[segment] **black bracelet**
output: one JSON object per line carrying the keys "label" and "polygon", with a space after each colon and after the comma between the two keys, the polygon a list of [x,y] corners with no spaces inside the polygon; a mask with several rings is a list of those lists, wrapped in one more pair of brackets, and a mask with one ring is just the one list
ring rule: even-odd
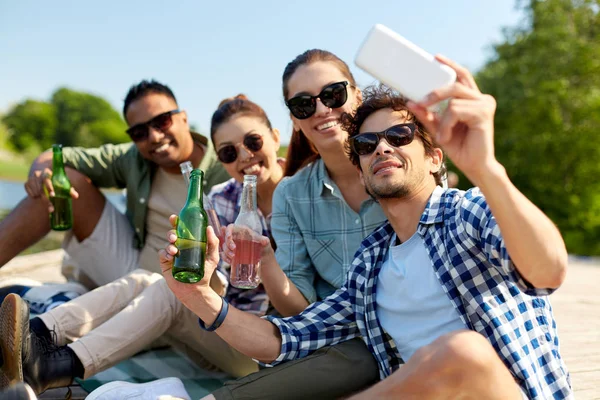
{"label": "black bracelet", "polygon": [[206,326],[203,321],[199,318],[198,319],[199,326],[204,330],[207,331],[213,331],[220,327],[227,315],[229,306],[228,302],[223,297],[222,299],[222,307],[216,319],[211,326],[207,327]]}

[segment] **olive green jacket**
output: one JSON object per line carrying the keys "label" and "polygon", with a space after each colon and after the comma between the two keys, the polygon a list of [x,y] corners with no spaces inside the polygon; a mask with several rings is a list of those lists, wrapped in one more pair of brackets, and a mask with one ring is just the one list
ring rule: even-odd
{"label": "olive green jacket", "polygon": [[[90,178],[94,185],[100,188],[127,188],[127,202],[126,215],[135,230],[133,241],[134,248],[142,248],[145,242],[147,208],[154,174],[158,166],[154,163],[142,157],[134,143],[125,144],[107,144],[98,148],[64,147],[63,152],[65,165],[74,168]],[[218,160],[212,144],[207,138],[197,133],[192,132],[192,136],[195,142],[205,145],[207,149],[201,162],[199,168],[204,171],[203,190],[207,193],[213,185],[226,181],[231,178]],[[180,210],[173,210],[174,214]]]}

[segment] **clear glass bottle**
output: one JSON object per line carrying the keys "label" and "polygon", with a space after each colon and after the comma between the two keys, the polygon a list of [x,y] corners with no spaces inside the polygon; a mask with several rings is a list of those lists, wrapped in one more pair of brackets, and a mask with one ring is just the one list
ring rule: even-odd
{"label": "clear glass bottle", "polygon": [[[253,235],[246,229],[235,229],[233,237],[236,246],[235,255],[231,263],[230,284],[236,288],[251,289],[256,288],[260,282],[259,268],[262,247],[259,242],[255,240],[257,235]],[[263,230],[261,221],[257,207],[256,176],[252,175],[245,175],[244,178],[240,212],[235,221],[234,225],[248,228],[256,234],[261,235]]]}

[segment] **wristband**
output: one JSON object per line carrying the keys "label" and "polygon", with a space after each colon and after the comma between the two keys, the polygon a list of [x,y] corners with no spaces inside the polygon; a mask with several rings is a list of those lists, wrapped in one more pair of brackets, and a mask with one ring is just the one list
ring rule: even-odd
{"label": "wristband", "polygon": [[212,332],[218,328],[219,328],[227,316],[229,305],[225,298],[222,298],[222,307],[216,319],[211,326],[207,327],[206,326],[203,321],[199,318],[198,319],[199,327],[206,331]]}

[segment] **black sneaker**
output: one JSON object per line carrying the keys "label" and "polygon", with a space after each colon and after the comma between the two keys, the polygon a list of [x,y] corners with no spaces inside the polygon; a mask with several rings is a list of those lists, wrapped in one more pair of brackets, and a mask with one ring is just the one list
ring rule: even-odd
{"label": "black sneaker", "polygon": [[5,388],[9,386],[23,381],[23,370],[22,366],[23,348],[23,342],[28,335],[29,327],[29,309],[26,303],[18,295],[11,293],[6,296],[0,308],[0,370],[0,388]]}
{"label": "black sneaker", "polygon": [[4,301],[0,313],[0,325],[2,333],[0,340],[4,361],[0,378],[12,384],[15,379],[28,383],[37,395],[48,389],[69,386],[73,381],[75,375],[76,356],[71,349],[66,346],[57,346],[55,332],[50,330],[47,336],[37,334],[29,325],[29,310],[25,301],[15,294],[9,294]]}
{"label": "black sneaker", "polygon": [[39,336],[31,329],[28,336],[29,340],[28,345],[24,347],[22,364],[24,381],[30,385],[36,394],[40,394],[49,389],[54,388],[67,387],[71,385],[75,377],[76,363],[76,354],[67,346],[58,346],[55,344],[56,340],[56,335],[53,330],[49,331],[52,336],[48,337]]}

